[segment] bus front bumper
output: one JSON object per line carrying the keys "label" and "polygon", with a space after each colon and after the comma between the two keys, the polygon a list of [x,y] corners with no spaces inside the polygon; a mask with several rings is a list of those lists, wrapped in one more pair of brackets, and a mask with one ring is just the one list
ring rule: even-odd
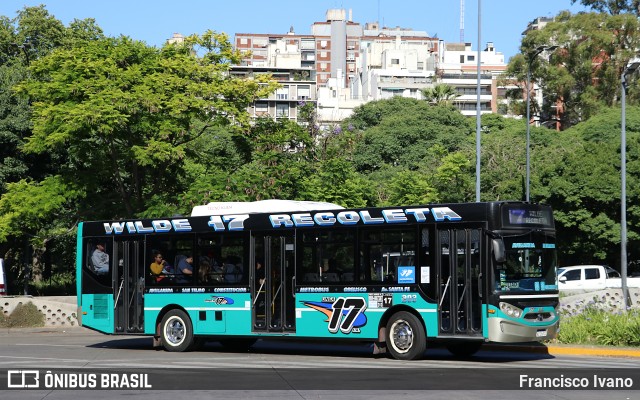
{"label": "bus front bumper", "polygon": [[535,326],[525,325],[503,318],[488,318],[488,338],[490,342],[507,343],[529,342],[549,340],[556,337],[559,329],[559,321],[546,325],[537,325]]}

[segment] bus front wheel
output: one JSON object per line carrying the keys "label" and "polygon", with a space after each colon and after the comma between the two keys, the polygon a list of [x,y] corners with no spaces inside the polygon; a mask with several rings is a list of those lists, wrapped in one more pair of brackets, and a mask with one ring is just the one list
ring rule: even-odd
{"label": "bus front wheel", "polygon": [[387,349],[394,358],[401,360],[414,360],[422,357],[426,349],[426,334],[423,326],[419,319],[414,315],[404,310],[393,315],[386,325],[386,335]]}
{"label": "bus front wheel", "polygon": [[182,352],[190,349],[194,341],[193,330],[190,318],[184,311],[176,309],[170,311],[163,317],[161,325],[161,335],[163,347],[168,351],[175,352]]}

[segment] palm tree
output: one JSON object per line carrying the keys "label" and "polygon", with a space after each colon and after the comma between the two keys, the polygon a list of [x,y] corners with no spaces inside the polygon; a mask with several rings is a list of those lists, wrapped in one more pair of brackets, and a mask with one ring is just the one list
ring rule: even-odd
{"label": "palm tree", "polygon": [[438,105],[443,104],[452,104],[450,103],[461,95],[456,90],[453,86],[446,84],[437,84],[432,87],[423,88],[421,91],[426,101],[432,104]]}

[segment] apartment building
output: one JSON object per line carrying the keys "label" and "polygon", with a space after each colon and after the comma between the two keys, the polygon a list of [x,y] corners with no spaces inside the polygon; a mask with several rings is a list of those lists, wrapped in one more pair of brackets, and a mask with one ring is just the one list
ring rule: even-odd
{"label": "apartment building", "polygon": [[[473,116],[477,114],[478,87],[477,83],[478,73],[478,51],[472,49],[472,43],[447,43],[441,42],[443,50],[439,55],[437,70],[438,82],[453,86],[460,96],[453,103],[464,115]],[[506,88],[498,87],[497,78],[506,70],[506,66],[503,53],[497,52],[490,41],[480,53],[480,93],[481,113],[499,113],[499,102],[504,101]]]}
{"label": "apartment building", "polygon": [[[448,44],[440,39],[430,37],[427,32],[398,27],[380,27],[378,23],[361,24],[353,21],[351,10],[333,9],[326,12],[325,21],[312,23],[310,34],[295,34],[293,27],[287,33],[279,34],[253,33],[236,33],[234,46],[239,50],[250,52],[240,65],[232,67],[232,73],[242,75],[271,72],[284,86],[269,99],[260,99],[250,111],[255,117],[269,115],[275,118],[297,119],[296,103],[302,99],[316,103],[319,122],[326,126],[334,125],[350,115],[354,108],[369,101],[401,96],[422,99],[421,89],[442,82],[454,86],[461,94],[454,104],[466,115],[475,115],[477,66],[471,44]],[[500,92],[495,78],[506,69],[503,53],[496,52],[490,42],[482,53],[482,65],[481,96],[483,112],[497,112]]]}
{"label": "apartment building", "polygon": [[254,117],[270,116],[276,118],[285,118],[297,121],[298,117],[297,109],[301,102],[315,102],[317,98],[316,81],[316,71],[313,64],[309,62],[313,54],[307,47],[311,42],[308,38],[295,35],[292,28],[289,33],[281,36],[256,34],[236,37],[236,48],[245,51],[249,50],[252,54],[240,65],[232,66],[230,73],[235,76],[250,78],[262,74],[269,74],[282,85],[278,90],[267,98],[260,99],[250,106],[248,112]]}

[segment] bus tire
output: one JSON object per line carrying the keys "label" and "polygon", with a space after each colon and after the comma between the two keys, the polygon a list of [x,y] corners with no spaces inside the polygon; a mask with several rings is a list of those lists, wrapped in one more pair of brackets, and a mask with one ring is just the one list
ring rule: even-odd
{"label": "bus tire", "polygon": [[446,344],[447,350],[457,358],[467,358],[472,356],[478,351],[479,351],[482,345],[482,342],[452,342]]}
{"label": "bus tire", "polygon": [[414,360],[422,357],[426,349],[426,335],[424,327],[418,318],[414,315],[405,311],[400,311],[393,315],[388,322],[386,326],[386,339],[387,349],[392,356],[396,359],[403,360]]}
{"label": "bus tire", "polygon": [[162,320],[160,333],[163,346],[167,351],[176,352],[183,352],[189,350],[192,346],[194,341],[193,330],[190,318],[184,311],[177,309],[173,309],[166,313]]}

